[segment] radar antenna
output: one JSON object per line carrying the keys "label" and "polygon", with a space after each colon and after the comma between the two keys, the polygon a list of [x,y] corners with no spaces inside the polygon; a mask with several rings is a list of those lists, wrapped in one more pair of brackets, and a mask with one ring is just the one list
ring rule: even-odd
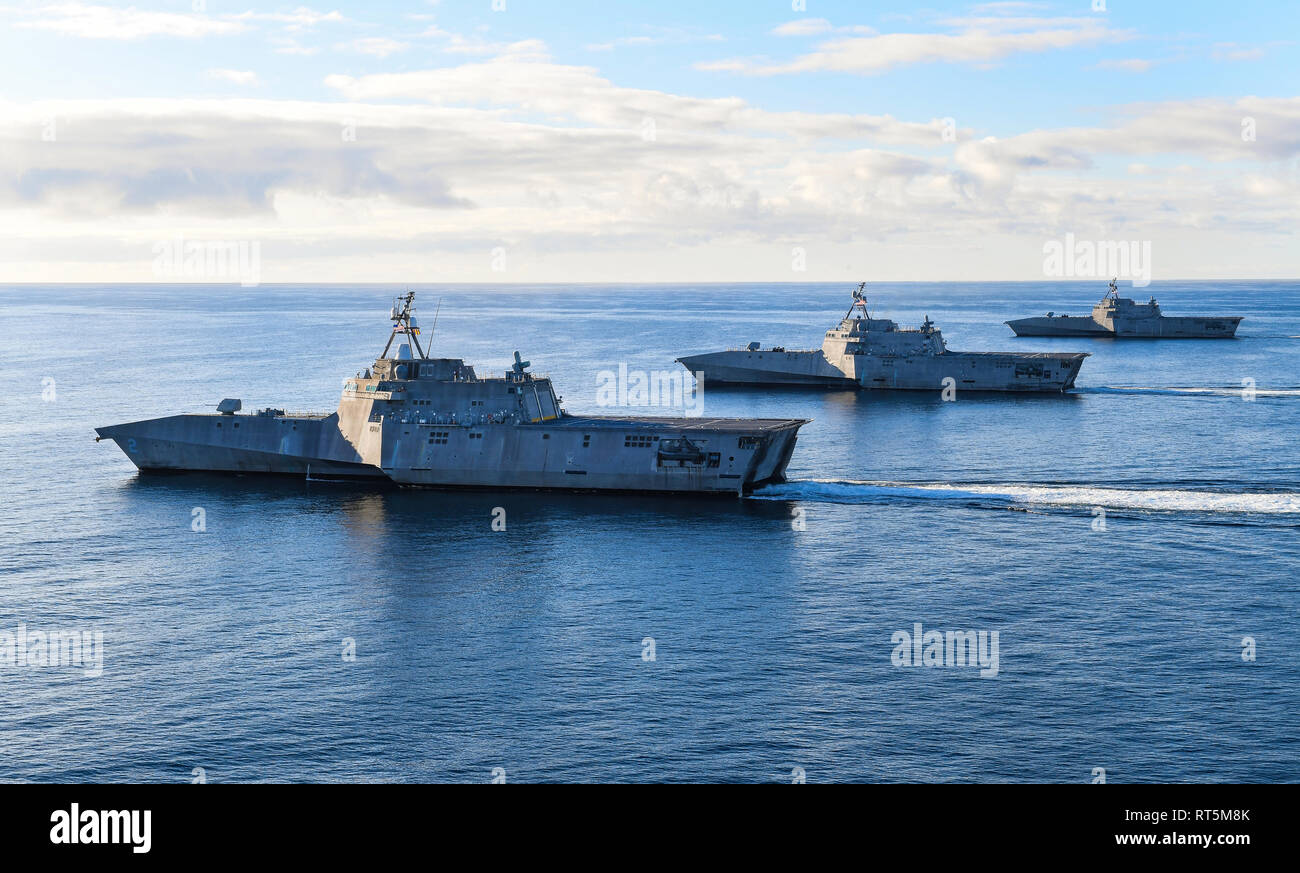
{"label": "radar antenna", "polygon": [[514,351],[514,362],[511,366],[511,370],[506,376],[516,382],[532,378],[526,372],[527,368],[531,366],[531,362],[522,360],[519,351]]}
{"label": "radar antenna", "polygon": [[1117,277],[1112,279],[1108,286],[1107,296],[1118,299]]}
{"label": "radar antenna", "polygon": [[851,318],[855,308],[861,307],[863,315],[863,317],[870,319],[870,316],[867,311],[867,299],[865,293],[865,282],[861,282],[858,287],[852,294],[853,301],[850,308],[846,314],[845,319]]}
{"label": "radar antenna", "polygon": [[418,339],[420,332],[414,321],[415,314],[414,299],[414,292],[409,291],[403,296],[398,296],[395,300],[394,305],[390,312],[390,319],[394,322],[391,334],[379,359],[385,359],[394,340],[400,333],[409,337],[419,355],[420,359],[428,359]]}

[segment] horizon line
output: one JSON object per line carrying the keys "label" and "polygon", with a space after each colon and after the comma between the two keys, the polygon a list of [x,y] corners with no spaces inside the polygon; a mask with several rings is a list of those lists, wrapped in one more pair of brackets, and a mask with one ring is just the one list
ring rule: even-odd
{"label": "horizon line", "polygon": [[[850,280],[761,281],[755,280],[684,280],[662,281],[629,280],[521,281],[490,282],[486,281],[410,281],[404,280],[353,282],[323,282],[310,280],[266,282],[245,286],[238,282],[178,282],[122,281],[95,282],[81,281],[7,281],[0,278],[0,287],[87,286],[130,286],[239,288],[250,291],[262,288],[310,285],[319,287],[444,286],[448,285],[493,287],[506,286],[582,286],[638,285],[661,286],[739,285],[828,285],[861,282]],[[867,281],[867,285],[934,284],[1087,284],[1111,281],[1104,278],[1046,278],[1039,279],[917,280],[881,280]],[[1159,283],[1181,282],[1192,283],[1235,282],[1300,282],[1298,277],[1191,278],[1175,277],[1151,280],[1145,286],[1127,286],[1137,288],[1151,287]]]}

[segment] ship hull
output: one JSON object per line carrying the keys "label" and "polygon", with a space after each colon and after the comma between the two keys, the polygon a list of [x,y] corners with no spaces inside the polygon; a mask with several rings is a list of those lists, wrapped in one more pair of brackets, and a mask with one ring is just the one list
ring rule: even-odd
{"label": "ship hull", "polygon": [[96,429],[100,439],[112,439],[142,472],[192,472],[277,475],[382,481],[417,487],[479,489],[737,494],[783,478],[804,419],[671,419],[563,416],[544,423],[458,425],[394,421],[370,423],[364,432],[373,436],[358,448],[344,438],[336,416],[177,415]]}
{"label": "ship hull", "polygon": [[1242,317],[1196,317],[1166,316],[1158,319],[1140,321],[1129,324],[1117,321],[1115,327],[1115,338],[1233,339]]}
{"label": "ship hull", "polygon": [[1235,336],[1241,317],[1191,317],[1165,316],[1155,319],[1142,319],[1129,322],[1117,321],[1112,329],[1090,318],[1064,316],[1027,318],[1005,322],[1018,337],[1085,337],[1157,339],[1229,339]]}
{"label": "ship hull", "polygon": [[726,351],[677,359],[704,383],[764,387],[806,387],[925,391],[940,391],[949,385],[958,390],[989,392],[1035,392],[1058,393],[1072,388],[1086,354],[1032,354],[949,352],[940,355],[908,356],[860,355],[844,356],[840,367],[833,366],[821,351],[774,352]]}
{"label": "ship hull", "polygon": [[[771,482],[783,481],[802,420],[774,420],[671,419],[568,416],[548,423],[496,427],[417,425],[394,435],[393,444],[385,446],[385,474],[395,482],[406,486],[542,490],[738,494]],[[687,452],[672,449],[684,440],[690,443]]]}
{"label": "ship hull", "polygon": [[959,391],[1057,393],[1072,389],[1086,354],[1038,354],[1022,355],[998,353],[947,352],[941,355],[921,357],[902,356],[895,358],[856,356],[855,361],[857,381],[865,388],[896,390],[941,390],[950,386]]}

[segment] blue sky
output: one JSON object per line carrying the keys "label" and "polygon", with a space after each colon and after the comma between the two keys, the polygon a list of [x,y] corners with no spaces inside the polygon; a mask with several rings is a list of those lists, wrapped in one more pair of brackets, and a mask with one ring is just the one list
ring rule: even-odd
{"label": "blue sky", "polygon": [[267,280],[543,281],[785,279],[938,279],[1041,279],[1044,243],[1064,237],[1152,241],[1157,277],[1290,277],[1300,273],[1295,233],[1300,169],[1300,4],[1195,2],[1010,2],[941,4],[798,2],[546,2],[525,0],[340,4],[0,2],[0,99],[15,122],[3,134],[6,189],[0,188],[1,251],[11,280],[149,279],[151,248],[163,239],[257,240]]}
{"label": "blue sky", "polygon": [[[980,14],[978,4],[944,4],[922,9],[911,3],[859,3],[812,0],[806,15],[790,11],[790,3],[594,2],[579,0],[506,0],[504,11],[492,12],[490,0],[324,5],[317,12],[337,12],[345,21],[323,22],[298,35],[266,25],[227,37],[184,39],[159,34],[132,40],[71,39],[57,31],[4,29],[3,93],[11,97],[176,97],[240,93],[236,87],[215,85],[204,73],[209,68],[255,69],[276,98],[314,100],[336,97],[322,82],[327,75],[409,71],[456,62],[438,40],[419,36],[431,26],[496,42],[543,39],[558,62],[595,66],[620,85],[710,97],[738,96],[772,109],[881,113],[920,117],[972,114],[982,119],[981,129],[1000,136],[1020,132],[1027,125],[1073,124],[1097,106],[1183,97],[1293,96],[1300,83],[1297,50],[1300,31],[1300,3],[1110,2],[1100,15],[1087,2],[1026,4],[1025,15],[1095,17],[1126,37],[1057,51],[1011,55],[973,76],[969,66],[938,63],[908,64],[867,77],[831,72],[760,78],[695,70],[698,62],[738,56],[790,58],[818,40],[772,35],[773,28],[800,19],[824,19],[837,26],[866,25],[881,31],[944,31],[943,20]],[[333,46],[366,37],[391,39],[411,46],[384,57],[345,52]],[[235,15],[250,11],[293,13],[297,5],[254,5],[213,0],[204,4],[210,15]],[[1142,75],[1096,68],[1099,61],[1150,60],[1154,65]],[[191,2],[120,4],[124,7],[188,14]],[[298,56],[276,53],[290,37],[318,53]],[[1220,55],[1233,51],[1256,53],[1246,62],[1214,62],[1217,45]]]}

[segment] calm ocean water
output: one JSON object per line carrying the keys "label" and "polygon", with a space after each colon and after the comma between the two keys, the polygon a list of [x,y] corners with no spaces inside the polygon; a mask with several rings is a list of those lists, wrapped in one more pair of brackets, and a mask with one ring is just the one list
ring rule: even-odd
{"label": "calm ocean water", "polygon": [[[496,767],[511,781],[788,781],[923,781],[1089,781],[1103,767],[1109,781],[1300,781],[1300,458],[1300,284],[1289,282],[1152,283],[1167,314],[1244,314],[1238,341],[1017,340],[1002,321],[1049,310],[1086,315],[1105,282],[877,285],[871,292],[877,314],[915,325],[928,312],[955,350],[1075,350],[1092,352],[1070,396],[975,397],[706,390],[706,414],[808,417],[785,484],[745,500],[423,492],[248,477],[140,476],[113,443],[94,443],[92,426],[212,408],[223,396],[296,410],[333,410],[344,378],[369,365],[383,346],[393,287],[26,286],[0,288],[4,512],[0,513],[0,632],[102,631],[103,671],[0,664],[0,780],[105,781],[236,781],[489,781]],[[671,370],[675,356],[751,342],[811,348],[848,307],[847,285],[623,286],[417,287],[426,334],[441,298],[435,351],[500,373],[516,349],[554,379],[570,412],[595,412],[599,370]],[[895,666],[893,637],[920,622],[925,630],[998,632],[998,675],[966,667]],[[507,509],[507,531],[490,530],[495,506]],[[194,509],[202,508],[207,530],[191,530]]]}

